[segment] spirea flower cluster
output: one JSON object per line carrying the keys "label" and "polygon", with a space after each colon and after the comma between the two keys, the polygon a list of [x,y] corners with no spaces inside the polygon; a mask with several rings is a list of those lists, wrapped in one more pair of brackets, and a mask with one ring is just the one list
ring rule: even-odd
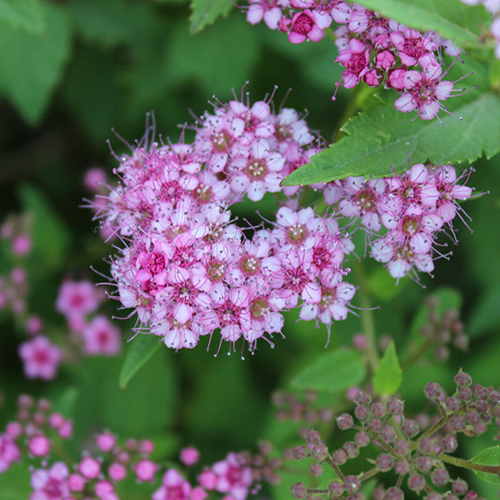
{"label": "spirea flower cluster", "polygon": [[[360,500],[366,498],[360,490],[364,482],[380,474],[393,473],[398,477],[397,486],[380,485],[373,494],[374,500],[405,500],[403,486],[429,500],[456,499],[479,500],[479,496],[470,489],[466,481],[459,477],[453,478],[448,470],[449,465],[496,474],[500,471],[499,466],[484,466],[456,458],[452,455],[458,448],[457,434],[475,436],[483,434],[491,424],[498,424],[500,415],[500,392],[473,383],[470,375],[460,371],[455,378],[456,392],[448,397],[443,388],[435,382],[428,383],[423,391],[425,395],[439,410],[439,414],[428,418],[423,429],[418,421],[405,415],[404,402],[396,398],[386,401],[374,401],[366,391],[359,391],[354,399],[354,416],[348,413],[341,414],[337,419],[338,429],[352,433],[352,439],[345,442],[341,448],[329,451],[318,432],[312,429],[305,434],[307,446],[297,446],[292,453],[298,461],[310,456],[314,461],[309,471],[313,477],[323,476],[323,466],[331,467],[338,476],[325,490],[306,487],[303,483],[296,483],[292,488],[292,495],[296,498],[303,498],[310,493],[326,495],[330,498],[341,498]],[[342,472],[344,465],[350,460],[359,456],[363,449],[370,445],[379,453],[373,461],[373,468],[357,475],[345,476]]]}
{"label": "spirea flower cluster", "polygon": [[[472,189],[462,185],[468,174],[458,177],[453,166],[414,165],[402,175],[375,180],[352,178],[311,187],[323,195],[327,210],[300,206],[308,191],[301,187],[280,187],[280,181],[319,151],[320,142],[297,112],[287,108],[275,113],[267,100],[252,104],[235,99],[228,104],[218,103],[213,114],[205,113],[196,125],[194,143],[146,144],[145,140],[132,149],[132,154],[118,157],[119,166],[115,171],[120,180],[103,201],[104,194],[99,194],[95,207],[104,234],[121,237],[123,246],[119,254],[112,258],[111,273],[117,291],[110,295],[137,316],[136,332],[158,335],[171,348],[193,348],[202,336],[212,337],[219,330],[218,350],[225,340],[233,347],[240,338],[253,350],[260,338],[272,344],[272,334],[280,334],[284,323],[283,312],[298,307],[300,319],[325,324],[329,332],[332,322],[346,319],[356,288],[345,279],[351,270],[344,263],[355,247],[343,227],[355,230],[361,225],[368,234],[372,257],[386,265],[393,277],[398,278],[421,271],[429,273],[434,269],[433,259],[449,256],[438,251],[437,234],[446,230],[456,242],[452,221],[459,212],[458,202],[471,197]],[[265,220],[256,227],[241,227],[231,213],[231,205],[247,197],[252,201],[260,201],[265,193],[274,193],[278,206],[275,220]]]}
{"label": "spirea flower cluster", "polygon": [[[335,61],[344,66],[342,80],[336,84],[350,89],[362,81],[372,87],[384,86],[399,92],[402,96],[394,102],[397,109],[406,113],[416,110],[422,119],[430,120],[437,116],[440,110],[448,111],[444,102],[452,96],[454,91],[465,91],[454,86],[461,79],[453,82],[445,78],[448,71],[443,70],[442,50],[452,57],[460,56],[460,49],[434,32],[421,33],[353,3],[340,0],[321,1],[317,0],[249,0],[250,5],[247,10],[247,20],[254,25],[264,20],[269,28],[286,32],[291,43],[301,43],[307,40],[318,43],[327,29],[334,38],[340,53]],[[334,32],[329,29],[333,22],[337,26]]]}
{"label": "spirea flower cluster", "polygon": [[[150,440],[127,439],[123,442],[115,435],[108,431],[96,434],[88,448],[75,463],[68,462],[68,455],[61,453],[60,439],[71,439],[72,423],[61,415],[50,411],[50,403],[45,400],[34,401],[30,396],[21,396],[18,401],[19,410],[16,420],[8,424],[5,433],[0,435],[0,474],[7,471],[16,462],[31,461],[31,481],[32,493],[29,500],[120,500],[124,482],[127,478],[134,478],[136,482],[152,485],[145,489],[145,497],[154,500],[204,500],[209,497],[230,500],[244,500],[257,491],[263,482],[275,484],[280,480],[278,473],[282,460],[272,457],[272,447],[267,443],[262,443],[259,454],[253,455],[248,452],[230,453],[223,459],[194,471],[200,460],[200,452],[192,446],[180,450],[180,467],[166,466],[151,457],[156,445]],[[147,494],[147,489],[154,490],[151,496]]]}
{"label": "spirea flower cluster", "polygon": [[[300,317],[305,320],[313,319],[328,325],[347,316],[349,303],[356,291],[344,278],[350,272],[343,265],[345,255],[353,249],[352,243],[342,232],[336,219],[330,215],[317,216],[312,208],[298,208],[297,199],[286,199],[299,191],[298,187],[281,189],[280,183],[289,173],[303,164],[317,151],[316,139],[303,119],[293,109],[283,109],[276,115],[267,101],[259,101],[252,105],[235,100],[226,105],[217,106],[213,114],[205,113],[198,124],[194,143],[137,145],[132,155],[119,158],[120,164],[116,171],[120,179],[118,186],[110,192],[108,204],[100,213],[103,225],[110,233],[119,234],[124,243],[121,254],[112,259],[111,273],[118,286],[117,299],[139,317],[137,332],[154,334],[163,338],[166,345],[176,349],[194,347],[202,335],[212,337],[215,330],[220,329],[220,340],[233,344],[242,337],[253,350],[258,339],[281,332],[284,323],[282,312],[297,307],[301,308]],[[229,209],[230,204],[239,201],[245,196],[256,202],[267,192],[275,193],[279,191],[285,202],[269,226],[243,229],[238,226]]]}
{"label": "spirea flower cluster", "polygon": [[85,280],[77,281],[66,279],[60,286],[56,303],[54,308],[65,317],[69,334],[59,337],[56,342],[46,334],[51,331],[51,326],[44,323],[40,317],[32,315],[23,319],[25,332],[30,338],[19,345],[19,354],[22,360],[25,376],[30,379],[39,378],[47,381],[52,380],[57,376],[60,363],[66,360],[74,360],[83,356],[117,356],[121,351],[121,337],[119,329],[110,320],[106,315],[97,313],[103,298],[103,293],[91,281]]}
{"label": "spirea flower cluster", "polygon": [[493,17],[490,29],[492,37],[495,41],[495,54],[498,59],[500,59],[500,0],[462,0],[462,4],[463,3],[469,6],[474,6],[478,5],[483,4]]}
{"label": "spirea flower cluster", "polygon": [[366,180],[362,178],[349,178],[329,184],[324,191],[325,202],[329,205],[334,205],[340,214],[356,221],[362,226],[369,236],[372,258],[386,265],[393,278],[400,278],[414,271],[430,273],[434,270],[434,258],[449,256],[440,252],[443,245],[436,240],[439,233],[447,231],[452,241],[457,241],[452,223],[457,215],[463,220],[458,202],[471,198],[472,189],[460,183],[467,181],[470,173],[465,173],[458,177],[454,168],[450,165],[432,167],[421,164],[415,164],[402,175],[374,180]]}
{"label": "spirea flower cluster", "polygon": [[43,399],[35,401],[30,396],[20,396],[18,400],[18,412],[16,420],[7,424],[5,432],[0,435],[0,473],[5,472],[16,462],[21,461],[26,454],[34,461],[39,464],[50,455],[54,442],[71,438],[73,430],[73,423],[58,413],[50,412],[50,403]]}

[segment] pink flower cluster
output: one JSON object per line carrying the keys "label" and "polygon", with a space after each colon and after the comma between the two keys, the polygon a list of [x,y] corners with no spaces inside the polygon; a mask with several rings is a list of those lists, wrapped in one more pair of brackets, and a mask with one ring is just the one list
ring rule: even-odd
{"label": "pink flower cluster", "polygon": [[307,40],[317,42],[323,38],[325,29],[329,29],[334,21],[337,25],[334,34],[339,51],[336,61],[345,67],[341,83],[346,88],[352,88],[362,81],[373,88],[383,85],[402,94],[395,104],[397,109],[406,113],[416,110],[422,119],[429,120],[437,116],[440,110],[448,111],[442,102],[451,97],[454,89],[455,82],[444,80],[447,71],[443,72],[441,50],[454,57],[460,56],[460,50],[450,41],[444,40],[435,32],[421,33],[348,1],[334,0],[323,2],[316,0],[249,0],[250,5],[247,10],[247,20],[254,25],[263,20],[270,29],[278,29],[288,34],[291,43],[301,43]]}
{"label": "pink flower cluster", "polygon": [[44,380],[51,380],[56,377],[59,365],[68,354],[92,356],[115,356],[121,352],[121,335],[117,327],[104,315],[96,313],[99,306],[102,301],[102,295],[92,282],[86,280],[78,281],[65,280],[61,285],[56,304],[56,309],[65,316],[71,335],[64,337],[59,345],[51,341],[41,330],[48,328],[38,316],[31,316],[26,319],[25,328],[31,338],[20,345],[19,354],[23,362],[26,378],[40,378]]}
{"label": "pink flower cluster", "polygon": [[118,355],[121,351],[121,338],[119,329],[104,315],[96,313],[103,298],[103,294],[91,281],[85,280],[78,281],[66,280],[62,284],[59,290],[56,306],[57,311],[64,315],[75,340],[81,347],[82,352],[86,355],[91,356],[103,355],[108,356]]}
{"label": "pink flower cluster", "polygon": [[121,254],[112,259],[111,274],[117,285],[116,299],[138,316],[138,333],[151,333],[162,337],[166,345],[175,349],[195,347],[201,335],[212,337],[215,330],[220,329],[221,339],[233,344],[242,337],[253,350],[258,339],[280,332],[284,321],[281,312],[301,305],[301,319],[313,319],[328,325],[347,316],[349,302],[354,294],[354,287],[342,280],[349,270],[343,268],[344,256],[352,250],[352,243],[342,233],[336,220],[328,215],[320,218],[311,208],[298,209],[296,199],[288,199],[277,213],[277,220],[266,227],[243,229],[236,225],[229,209],[230,204],[241,200],[245,194],[253,201],[258,201],[268,192],[282,191],[284,200],[298,192],[298,187],[281,189],[280,182],[285,176],[306,162],[317,150],[313,145],[314,137],[305,122],[293,109],[283,109],[276,115],[267,101],[260,101],[251,105],[235,99],[226,105],[220,104],[213,114],[205,113],[198,124],[194,144],[138,145],[131,155],[118,158],[121,165],[115,170],[121,181],[110,193],[107,205],[99,214],[104,227],[121,238],[124,244]]}
{"label": "pink flower cluster", "polygon": [[491,33],[495,41],[495,54],[498,59],[500,59],[500,0],[462,0],[462,4],[463,3],[469,6],[474,6],[478,5],[483,4],[493,17],[491,28]]}
{"label": "pink flower cluster", "polygon": [[0,238],[9,242],[13,254],[22,257],[27,255],[31,252],[32,244],[30,233],[31,231],[31,218],[27,215],[23,214],[21,215],[10,215],[0,227]]}
{"label": "pink flower cluster", "polygon": [[21,396],[18,401],[19,411],[16,420],[8,424],[5,433],[0,435],[0,474],[8,470],[13,463],[28,460],[37,466],[30,468],[32,492],[29,500],[120,500],[120,489],[126,477],[133,477],[137,482],[151,484],[155,491],[150,498],[154,500],[204,500],[215,495],[226,500],[246,500],[262,481],[278,482],[277,471],[282,463],[280,459],[270,457],[272,450],[268,444],[257,456],[246,453],[230,453],[223,459],[194,473],[192,468],[199,463],[200,453],[195,447],[189,446],[180,451],[180,461],[186,470],[182,473],[170,465],[166,467],[150,458],[156,446],[149,440],[126,439],[122,444],[117,436],[106,430],[94,437],[90,452],[85,452],[75,464],[56,459],[62,446],[53,446],[56,439],[70,439],[72,432],[72,422],[58,414],[50,411],[50,403],[45,400],[34,401],[30,396]]}
{"label": "pink flower cluster", "polygon": [[452,223],[457,215],[462,219],[458,202],[470,198],[473,190],[459,182],[467,181],[470,173],[464,173],[458,178],[454,167],[448,165],[434,167],[416,164],[400,176],[371,180],[360,178],[348,178],[328,184],[324,191],[325,202],[329,205],[335,205],[340,213],[346,217],[358,220],[369,236],[371,243],[371,254],[376,260],[385,264],[393,277],[400,278],[415,271],[430,272],[434,269],[433,258],[445,256],[439,250],[440,244],[436,242],[437,235],[448,227],[452,241],[456,241]]}
{"label": "pink flower cluster", "polygon": [[17,266],[12,268],[8,276],[0,277],[0,311],[4,309],[4,308],[9,309],[12,314],[17,317],[24,315],[27,308],[26,302],[29,290],[25,268]]}
{"label": "pink flower cluster", "polygon": [[71,438],[74,424],[58,413],[50,412],[50,403],[42,398],[37,402],[28,396],[20,396],[18,400],[18,412],[16,420],[7,424],[5,432],[0,435],[0,473],[4,472],[10,468],[13,463],[20,461],[26,452],[32,460],[43,460],[49,457],[54,440]]}

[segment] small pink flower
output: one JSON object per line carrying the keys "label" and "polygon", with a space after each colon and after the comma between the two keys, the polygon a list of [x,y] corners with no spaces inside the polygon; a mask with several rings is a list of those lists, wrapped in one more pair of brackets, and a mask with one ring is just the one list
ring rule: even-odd
{"label": "small pink flower", "polygon": [[134,465],[134,471],[136,478],[140,481],[149,482],[153,482],[155,478],[156,470],[157,472],[158,467],[155,463],[147,459],[143,459]]}
{"label": "small pink flower", "polygon": [[64,500],[69,498],[69,492],[68,481],[69,471],[66,465],[61,462],[57,462],[49,469],[38,469],[33,472],[31,476],[31,485],[34,491],[30,499],[35,500]]}
{"label": "small pink flower", "polygon": [[446,223],[451,223],[455,216],[459,207],[457,200],[465,200],[470,198],[472,194],[472,188],[464,185],[458,184],[458,181],[465,177],[467,181],[466,174],[457,179],[456,170],[450,165],[444,165],[436,168],[434,173],[435,185],[440,197],[436,200],[436,214]]}
{"label": "small pink flower", "polygon": [[423,64],[423,72],[413,71],[407,71],[405,77],[405,91],[402,96],[394,102],[397,110],[407,113],[417,109],[420,117],[425,120],[430,120],[437,116],[439,112],[443,107],[440,101],[448,100],[454,88],[453,82],[449,81],[442,81],[443,76],[441,65],[431,59],[429,63]]}
{"label": "small pink flower", "polygon": [[101,471],[101,465],[99,461],[94,458],[90,457],[84,457],[78,466],[78,470],[82,475],[85,479],[96,479],[100,475]]}
{"label": "small pink flower", "polygon": [[109,477],[114,481],[120,481],[124,479],[126,477],[127,473],[127,469],[124,465],[114,462],[116,463],[111,464],[108,470]]}
{"label": "small pink flower", "polygon": [[190,466],[195,464],[198,462],[200,454],[198,450],[196,448],[192,447],[189,447],[182,449],[180,455],[180,459],[185,465]]}
{"label": "small pink flower", "polygon": [[84,184],[87,189],[92,192],[96,192],[97,193],[102,191],[103,186],[106,182],[107,176],[104,170],[100,168],[90,168],[85,174],[84,180]]}
{"label": "small pink flower", "polygon": [[27,319],[26,324],[26,331],[27,331],[29,335],[34,335],[39,334],[41,330],[43,325],[42,319],[38,316],[32,315]]}
{"label": "small pink flower", "polygon": [[120,332],[110,321],[107,317],[101,315],[93,318],[82,331],[82,337],[84,341],[84,353],[91,355],[99,355],[114,356],[120,353],[121,349],[121,339]]}
{"label": "small pink flower", "polygon": [[98,481],[95,486],[95,492],[98,498],[104,500],[110,500],[110,494],[111,496],[114,492],[114,486],[111,482],[107,481]]}
{"label": "small pink flower", "polygon": [[22,343],[19,349],[19,353],[24,363],[24,371],[27,378],[40,378],[46,380],[50,380],[55,378],[59,364],[62,358],[62,354],[60,349],[49,341],[45,336],[39,335],[35,339]]}
{"label": "small pink flower", "polygon": [[68,439],[72,437],[73,431],[73,422],[70,420],[65,420],[62,424],[58,430],[58,432],[59,436],[63,439]]}
{"label": "small pink flower", "polygon": [[97,435],[95,439],[96,444],[99,449],[106,453],[111,451],[116,446],[117,442],[117,437],[108,432],[104,432]]}
{"label": "small pink flower", "polygon": [[49,454],[51,447],[51,443],[49,439],[43,435],[38,435],[29,439],[28,444],[28,449],[31,454],[36,457],[45,457]]}
{"label": "small pink flower", "polygon": [[100,301],[100,297],[93,284],[89,281],[65,281],[60,287],[56,305],[57,310],[68,317],[76,316],[81,317],[96,311]]}
{"label": "small pink flower", "polygon": [[297,13],[292,17],[291,30],[289,34],[289,41],[296,44],[304,42],[308,39],[314,42],[320,41],[324,36],[324,29],[328,28],[331,25],[332,19],[327,13],[321,13],[316,10],[312,11],[308,9]]}
{"label": "small pink flower", "polygon": [[217,482],[217,476],[212,470],[206,469],[199,475],[198,480],[200,484],[203,488],[204,488],[208,490],[214,490],[216,486]]}
{"label": "small pink flower", "polygon": [[280,191],[280,183],[284,177],[280,172],[285,164],[285,160],[280,154],[269,149],[265,142],[258,141],[253,143],[248,157],[242,157],[234,159],[231,163],[231,169],[235,172],[235,176],[231,179],[231,188],[237,193],[246,193],[249,199],[253,201],[257,201],[261,200],[266,192],[276,192]]}
{"label": "small pink flower", "polygon": [[4,434],[0,436],[0,474],[4,472],[10,468],[11,464],[17,461],[21,460],[21,454],[20,450],[17,445],[8,434]]}
{"label": "small pink flower", "polygon": [[168,469],[163,478],[161,487],[157,490],[156,490],[152,496],[152,500],[169,500],[173,499],[178,500],[189,500],[191,492],[191,485],[174,469]]}
{"label": "small pink flower", "polygon": [[348,47],[340,51],[336,61],[342,64],[346,69],[343,73],[343,84],[345,88],[353,88],[365,75],[369,69],[369,51],[366,45],[358,39],[353,38],[353,39],[349,41]]}
{"label": "small pink flower", "polygon": [[79,492],[83,491],[85,487],[86,481],[80,474],[79,474],[74,473],[69,476],[68,480],[68,484],[69,490],[75,492]]}
{"label": "small pink flower", "polygon": [[25,256],[30,252],[32,244],[30,236],[26,234],[20,234],[15,237],[12,242],[12,249],[15,254],[21,256]]}
{"label": "small pink flower", "polygon": [[192,489],[190,497],[190,500],[205,500],[208,496],[208,494],[203,488],[199,487],[196,487]]}
{"label": "small pink flower", "polygon": [[249,487],[252,483],[252,471],[245,463],[242,457],[234,453],[229,453],[225,460],[215,463],[212,467],[213,472],[217,475],[217,481],[215,489],[221,493],[227,494],[236,500],[244,500],[247,496]]}
{"label": "small pink flower", "polygon": [[282,11],[275,0],[250,0],[250,5],[247,11],[247,21],[251,24],[257,24],[263,20],[270,29],[277,29],[280,20],[282,16]]}

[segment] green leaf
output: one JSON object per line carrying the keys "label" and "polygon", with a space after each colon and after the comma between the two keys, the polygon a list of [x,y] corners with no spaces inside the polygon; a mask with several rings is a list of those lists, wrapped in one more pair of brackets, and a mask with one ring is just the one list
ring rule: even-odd
{"label": "green leaf", "polygon": [[472,8],[465,5],[459,0],[360,0],[358,3],[370,9],[375,10],[383,15],[400,22],[408,26],[425,32],[429,30],[436,31],[446,39],[450,39],[463,48],[477,47],[481,46],[480,34],[481,26],[488,22],[488,15],[483,6]]}
{"label": "green leaf", "polygon": [[24,500],[28,498],[32,492],[32,489],[30,485],[30,478],[29,463],[20,463],[16,462],[6,471],[0,474],[0,491],[2,500]]}
{"label": "green leaf", "polygon": [[190,35],[185,24],[180,23],[172,33],[172,38],[167,41],[167,51],[165,65],[169,72],[171,82],[177,84],[184,84],[188,82],[193,82],[202,87],[204,92],[215,93],[229,96],[229,88],[240,88],[247,81],[252,69],[258,58],[258,40],[252,26],[238,17],[217,23],[213,28],[195,36]]}
{"label": "green leaf", "polygon": [[404,278],[399,280],[396,285],[392,277],[385,268],[378,267],[368,276],[368,286],[370,291],[374,296],[375,298],[387,301],[393,299],[402,292],[406,285],[410,282],[410,278]]}
{"label": "green leaf", "polygon": [[360,353],[351,349],[340,349],[319,358],[308,368],[303,371],[291,381],[291,385],[298,388],[325,391],[332,393],[336,393],[358,384],[365,378],[366,372],[365,366],[362,357]]}
{"label": "green leaf", "polygon": [[377,368],[373,381],[374,389],[378,395],[385,395],[389,396],[397,392],[403,380],[402,371],[396,351],[394,342],[392,341],[387,348]]}
{"label": "green leaf", "polygon": [[74,418],[75,414],[75,410],[78,398],[80,393],[78,388],[74,387],[70,387],[63,392],[51,398],[52,404],[52,411],[62,414],[65,418]]}
{"label": "green leaf", "polygon": [[444,127],[437,120],[427,121],[419,119],[412,122],[407,114],[397,111],[394,106],[385,104],[371,108],[348,121],[342,129],[348,135],[313,157],[310,163],[300,168],[287,177],[282,184],[286,186],[312,184],[319,182],[326,182],[351,176],[383,177],[393,175],[393,171],[402,172],[410,155],[414,163],[429,161],[440,164],[449,163],[473,162],[484,154],[489,158],[500,152],[500,122],[497,118],[500,114],[500,97],[491,93],[479,94],[475,100],[464,104],[453,112],[464,119],[460,120],[450,115],[443,118]]}
{"label": "green leaf", "polygon": [[151,358],[159,349],[161,344],[161,340],[157,336],[153,335],[140,334],[130,341],[130,346],[122,366],[119,379],[119,385],[121,389],[125,389],[130,381],[134,376]]}
{"label": "green leaf", "polygon": [[477,336],[494,328],[500,324],[500,286],[498,285],[487,290],[481,295],[478,305],[472,313],[466,332],[472,336]]}
{"label": "green leaf", "polygon": [[191,6],[192,12],[190,19],[190,30],[192,34],[194,34],[202,30],[207,26],[213,24],[218,18],[222,16],[226,17],[229,13],[234,5],[232,0],[192,0]]}
{"label": "green leaf", "polygon": [[0,21],[3,21],[15,28],[21,28],[34,33],[40,33],[44,30],[45,26],[40,6],[38,0],[0,0]]}
{"label": "green leaf", "polygon": [[0,33],[0,91],[6,95],[24,119],[28,124],[35,125],[40,121],[48,105],[52,92],[62,76],[64,65],[69,56],[71,46],[70,25],[68,17],[62,8],[50,3],[44,3],[43,12],[47,26],[45,33],[41,35],[25,32],[9,26],[3,26]]}
{"label": "green leaf", "polygon": [[[471,460],[474,464],[487,465],[500,466],[500,446],[495,446],[486,449],[482,451]],[[487,482],[495,484],[500,484],[500,479],[498,475],[482,472],[474,471],[477,476],[481,479]]]}
{"label": "green leaf", "polygon": [[152,5],[144,3],[127,2],[123,0],[78,0],[68,3],[68,11],[78,31],[84,40],[93,43],[97,43],[107,47],[113,47],[123,44],[135,45],[144,41],[149,35],[158,21],[158,17]]}
{"label": "green leaf", "polygon": [[83,46],[78,48],[74,58],[68,69],[66,81],[63,90],[63,98],[68,108],[72,111],[74,119],[90,140],[94,142],[96,146],[101,146],[105,143],[105,139],[110,137],[111,128],[122,122],[122,115],[126,98],[123,83],[120,78],[123,74],[122,68],[115,58],[94,46]]}
{"label": "green leaf", "polygon": [[35,187],[28,185],[22,185],[19,190],[19,197],[26,212],[30,214],[32,227],[31,230],[32,246],[32,250],[30,254],[27,258],[27,267],[31,274],[35,273],[39,275],[44,274],[48,271],[59,267],[64,264],[69,245],[69,237],[67,229],[56,213],[43,193]]}

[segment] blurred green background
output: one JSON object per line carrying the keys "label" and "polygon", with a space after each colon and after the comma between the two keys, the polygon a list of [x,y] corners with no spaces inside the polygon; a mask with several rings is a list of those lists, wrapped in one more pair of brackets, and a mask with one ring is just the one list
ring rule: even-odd
{"label": "blurred green background", "polygon": [[[308,111],[308,123],[330,142],[342,123],[354,92],[341,91],[335,104],[330,100],[341,71],[335,63],[336,49],[328,39],[318,44],[291,45],[284,34],[248,24],[239,8],[197,34],[189,33],[190,7],[185,1],[79,0],[3,2],[17,8],[39,8],[27,26],[10,24],[0,16],[0,203],[2,219],[11,211],[36,210],[34,258],[27,263],[31,290],[29,309],[64,329],[63,319],[53,310],[58,286],[66,275],[98,281],[88,266],[107,271],[102,259],[113,250],[98,237],[90,210],[80,208],[87,193],[81,184],[85,170],[98,165],[110,172],[114,165],[106,140],[118,154],[125,148],[112,132],[111,127],[130,142],[142,138],[146,112],[154,109],[158,133],[175,141],[182,125],[209,108],[214,93],[221,101],[230,100],[233,87],[238,93],[247,80],[252,99],[259,99],[277,87],[275,101],[277,108],[286,95],[286,106]],[[296,320],[294,312],[286,317],[285,340],[277,339],[273,350],[263,341],[256,353],[242,361],[238,355],[215,357],[201,345],[192,351],[173,352],[163,348],[132,381],[126,391],[118,389],[118,375],[123,359],[86,359],[80,366],[65,366],[54,383],[26,381],[16,349],[22,338],[10,316],[0,313],[0,390],[6,399],[0,410],[1,424],[11,418],[16,395],[22,392],[49,397],[76,417],[75,454],[93,431],[106,427],[125,436],[152,437],[161,443],[160,455],[171,459],[179,445],[196,444],[207,461],[219,459],[230,450],[253,449],[260,438],[270,437],[277,442],[289,442],[290,435],[274,423],[270,395],[325,349],[326,330]],[[429,359],[405,376],[403,387],[410,405],[421,396],[420,389],[431,378],[449,387],[453,374],[461,366],[484,384],[499,384],[500,326],[500,158],[478,162],[471,181],[479,193],[491,193],[463,205],[472,220],[473,234],[458,223],[460,245],[453,249],[452,261],[437,260],[435,279],[423,278],[424,287],[405,279],[397,286],[380,265],[365,259],[374,304],[382,307],[374,313],[378,333],[394,335],[399,352],[405,348],[412,319],[428,292],[445,285],[457,288],[463,296],[463,316],[472,341],[469,354],[455,354],[445,366]],[[361,321],[353,314],[347,321],[334,325],[329,349],[349,343],[353,335],[361,331]],[[12,495],[1,500],[22,499],[9,484],[17,479],[0,476],[0,487]],[[246,202],[237,207],[238,214],[254,217],[255,205]],[[0,263],[2,274],[10,267],[7,256]],[[268,199],[262,212],[272,213],[273,203]],[[350,281],[359,285],[354,272]],[[110,316],[115,304],[107,304]],[[284,488],[278,496],[288,497]]]}

